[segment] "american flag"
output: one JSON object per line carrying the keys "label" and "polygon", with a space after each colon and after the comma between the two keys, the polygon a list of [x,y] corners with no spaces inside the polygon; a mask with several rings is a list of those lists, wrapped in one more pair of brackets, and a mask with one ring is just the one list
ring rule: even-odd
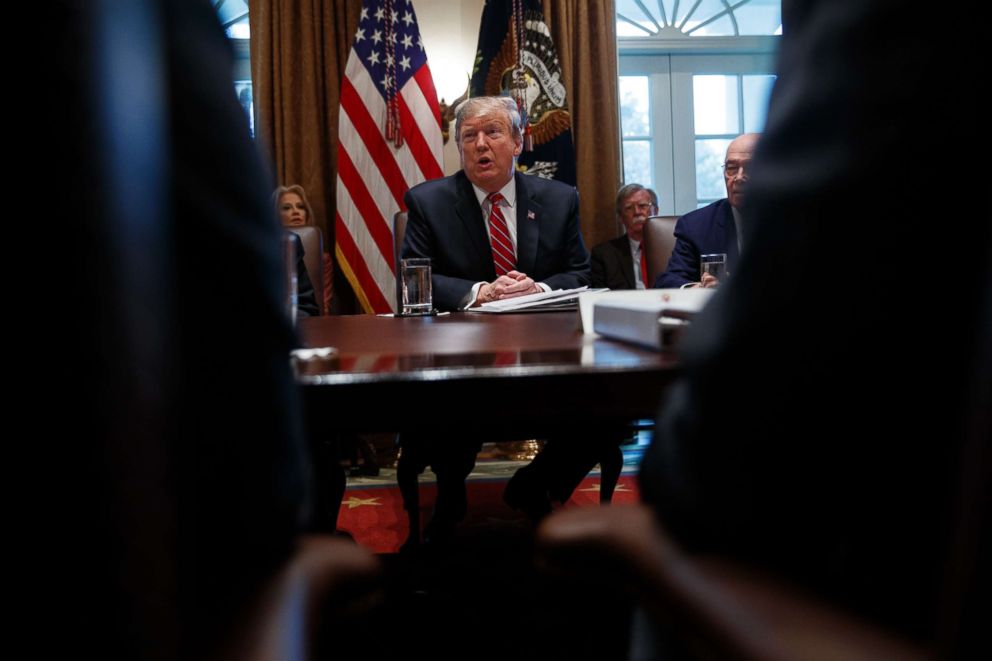
{"label": "american flag", "polygon": [[410,0],[364,0],[360,19],[342,83],[339,134],[335,230],[337,261],[367,313],[391,312],[395,304],[395,284],[392,227],[394,214],[401,209],[404,192],[418,183],[442,176],[442,141],[437,96]]}

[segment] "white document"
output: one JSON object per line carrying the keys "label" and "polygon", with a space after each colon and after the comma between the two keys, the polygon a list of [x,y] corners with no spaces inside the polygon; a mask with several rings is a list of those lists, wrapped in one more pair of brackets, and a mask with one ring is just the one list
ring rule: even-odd
{"label": "white document", "polygon": [[564,310],[576,308],[578,298],[580,293],[588,291],[588,287],[584,286],[579,288],[564,290],[559,289],[547,292],[543,292],[485,303],[478,307],[469,309],[471,311],[489,313],[503,313],[521,311]]}

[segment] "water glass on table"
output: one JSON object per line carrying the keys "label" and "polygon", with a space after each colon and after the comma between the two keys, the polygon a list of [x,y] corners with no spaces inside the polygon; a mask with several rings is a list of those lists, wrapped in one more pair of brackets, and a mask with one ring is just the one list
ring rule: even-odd
{"label": "water glass on table", "polygon": [[427,258],[407,258],[400,261],[402,295],[401,299],[402,303],[400,313],[405,316],[410,315],[427,315],[433,312],[431,268],[431,260]]}
{"label": "water glass on table", "polygon": [[[716,253],[701,255],[700,260],[700,282],[705,286],[716,286],[725,280],[726,276],[726,253]],[[716,283],[709,284],[705,276],[711,276],[716,279]]]}

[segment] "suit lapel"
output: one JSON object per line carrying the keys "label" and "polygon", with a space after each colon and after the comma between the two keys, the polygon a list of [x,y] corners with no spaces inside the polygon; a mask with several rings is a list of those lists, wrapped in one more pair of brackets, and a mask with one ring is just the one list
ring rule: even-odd
{"label": "suit lapel", "polygon": [[736,224],[734,221],[732,208],[728,201],[723,208],[724,213],[721,216],[721,221],[724,227],[724,231],[727,238],[725,249],[727,256],[727,269],[730,274],[736,269],[736,264],[739,254]]}
{"label": "suit lapel", "polygon": [[[631,254],[629,237],[625,234],[617,239],[614,244],[617,250],[623,276],[626,284],[626,288],[631,289],[636,288],[636,282],[634,274],[634,267],[633,258]],[[639,263],[636,268],[640,268]]]}
{"label": "suit lapel", "polygon": [[490,281],[495,280],[495,268],[485,223],[482,216],[482,210],[475,195],[472,185],[462,171],[456,179],[457,189],[456,205],[454,210],[470,240],[471,261],[480,264],[487,264],[487,268],[490,273]]}
{"label": "suit lapel", "polygon": [[539,238],[539,230],[542,211],[542,207],[526,182],[528,175],[522,175],[518,171],[515,175],[517,204],[517,270],[527,274],[533,276]]}

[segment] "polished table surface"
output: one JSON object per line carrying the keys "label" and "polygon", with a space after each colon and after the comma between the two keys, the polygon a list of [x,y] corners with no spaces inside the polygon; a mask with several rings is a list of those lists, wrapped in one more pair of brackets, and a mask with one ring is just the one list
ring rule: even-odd
{"label": "polished table surface", "polygon": [[334,364],[300,366],[298,375],[308,407],[342,431],[407,431],[437,428],[439,424],[461,426],[496,437],[537,435],[546,430],[593,424],[609,424],[654,416],[661,394],[678,372],[676,356],[580,333],[576,312],[493,315],[465,312],[433,317],[324,316],[300,319],[299,330],[305,347],[334,347],[340,352]]}

